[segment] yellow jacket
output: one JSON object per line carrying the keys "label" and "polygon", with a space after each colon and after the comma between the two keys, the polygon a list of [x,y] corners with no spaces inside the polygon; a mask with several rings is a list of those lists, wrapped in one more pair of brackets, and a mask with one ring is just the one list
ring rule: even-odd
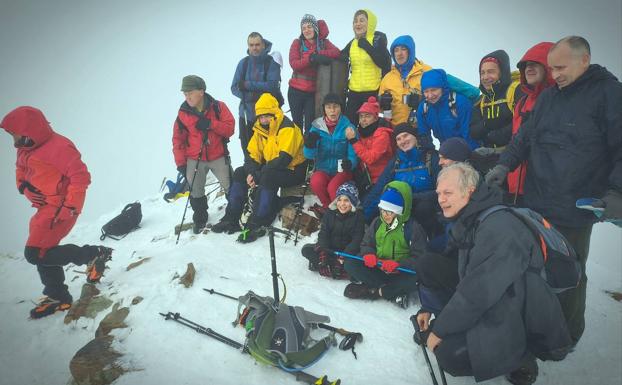
{"label": "yellow jacket", "polygon": [[419,60],[416,60],[405,81],[402,80],[400,72],[394,65],[390,72],[385,75],[380,84],[379,93],[381,95],[386,91],[390,92],[392,96],[392,117],[391,121],[394,126],[398,124],[406,122],[410,113],[411,109],[408,105],[403,103],[403,96],[412,93],[415,89],[417,93],[421,94],[421,79],[424,72],[433,68]]}
{"label": "yellow jacket", "polygon": [[[355,38],[351,43],[349,51],[351,74],[348,85],[349,90],[359,92],[374,91],[378,89],[382,75],[382,70],[373,61],[367,52],[358,46],[358,40]],[[368,16],[368,27],[366,35],[366,40],[373,46],[374,33],[377,25],[377,17],[370,10],[365,9]]]}
{"label": "yellow jacket", "polygon": [[260,164],[264,164],[278,157],[281,151],[288,153],[293,159],[287,167],[292,170],[298,165],[305,161],[303,154],[303,144],[304,140],[301,130],[288,118],[284,116],[282,111],[279,107],[277,100],[270,93],[263,93],[255,104],[256,117],[269,113],[274,116],[267,130],[262,127],[258,117],[253,127],[253,134],[248,143],[247,149],[251,158]]}

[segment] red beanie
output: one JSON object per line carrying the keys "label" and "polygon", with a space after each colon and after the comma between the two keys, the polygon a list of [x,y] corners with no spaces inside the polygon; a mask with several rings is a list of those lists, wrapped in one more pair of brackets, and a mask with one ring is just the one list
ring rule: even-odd
{"label": "red beanie", "polygon": [[378,115],[380,111],[380,107],[375,97],[371,96],[372,97],[369,97],[367,102],[363,103],[362,105],[357,112],[358,113],[368,113],[373,115],[378,116]]}

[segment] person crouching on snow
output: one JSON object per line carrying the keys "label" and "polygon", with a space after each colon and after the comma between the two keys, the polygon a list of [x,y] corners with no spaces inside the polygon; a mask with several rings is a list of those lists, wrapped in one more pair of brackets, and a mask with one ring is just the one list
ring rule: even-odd
{"label": "person crouching on snow", "polygon": [[309,271],[319,271],[320,275],[337,279],[347,278],[343,264],[343,259],[336,256],[333,252],[337,251],[356,255],[359,251],[364,232],[365,222],[362,211],[356,209],[359,203],[358,192],[353,182],[347,182],[338,187],[335,200],[329,206],[329,210],[322,216],[320,229],[317,243],[305,244],[302,249],[302,255],[309,260]]}
{"label": "person crouching on snow", "polygon": [[409,293],[415,291],[417,282],[415,275],[398,271],[399,266],[411,268],[414,264],[416,256],[423,254],[426,246],[426,234],[420,225],[411,216],[412,195],[410,187],[406,182],[394,181],[387,184],[378,205],[380,209],[380,216],[374,219],[365,233],[361,246],[364,264],[357,260],[349,259],[345,261],[345,269],[353,282],[347,285],[344,292],[344,296],[355,299],[373,299],[384,298],[397,304],[407,309]]}

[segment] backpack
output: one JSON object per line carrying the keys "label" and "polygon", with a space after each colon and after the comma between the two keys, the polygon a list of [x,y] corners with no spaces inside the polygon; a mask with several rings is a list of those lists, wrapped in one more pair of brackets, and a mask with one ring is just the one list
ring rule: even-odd
{"label": "backpack", "polygon": [[[275,97],[279,104],[279,107],[282,107],[284,103],[284,98],[280,89],[280,80],[279,83],[279,88],[275,91],[270,92],[271,95]],[[269,68],[272,62],[276,63],[271,55],[267,60],[264,61],[264,65],[263,80],[265,83],[267,80],[267,76]],[[248,56],[243,59],[243,64],[241,76],[240,81],[244,81],[246,74],[248,70],[249,62],[249,58]]]}
{"label": "backpack", "polygon": [[[289,306],[283,303],[275,304],[273,298],[260,296],[251,291],[239,298],[238,315],[234,324],[239,324],[245,327],[246,333],[246,340],[245,345],[250,353],[258,362],[274,366],[279,366],[285,370],[301,370],[313,364],[321,358],[331,345],[336,345],[334,331],[319,340],[313,339],[309,336],[311,328],[321,323],[331,322],[329,317],[312,313],[299,306]],[[242,306],[244,310],[240,313]]]}
{"label": "backpack", "polygon": [[578,258],[574,250],[562,234],[557,230],[544,218],[539,213],[527,208],[519,208],[502,205],[495,205],[481,212],[476,221],[477,225],[492,213],[503,210],[508,211],[523,222],[532,233],[540,246],[543,258],[544,264],[531,261],[527,270],[535,273],[541,276],[554,293],[558,294],[567,290],[578,287],[582,272]]}
{"label": "backpack", "polygon": [[496,99],[492,102],[483,102],[484,97],[480,98],[479,102],[478,102],[482,116],[484,116],[484,108],[502,103],[506,103],[509,110],[513,114],[515,110],[515,101],[517,94],[520,96],[523,94],[520,88],[520,72],[517,70],[511,72],[511,82],[506,91],[504,98]]}
{"label": "backpack", "polygon": [[102,235],[99,237],[102,241],[107,237],[117,240],[124,238],[127,234],[138,228],[142,218],[141,205],[138,201],[125,206],[121,213],[112,219],[101,228]]}
{"label": "backpack", "polygon": [[189,186],[184,175],[179,172],[175,183],[171,180],[166,180],[166,185],[170,192],[164,194],[163,199],[168,202],[174,201],[183,196],[187,196],[189,191]]}
{"label": "backpack", "polygon": [[[448,104],[452,117],[457,119],[458,115],[456,104],[456,91],[451,90],[449,94],[448,100]],[[428,101],[424,101],[423,108],[423,114],[427,119],[427,115],[429,108]]]}

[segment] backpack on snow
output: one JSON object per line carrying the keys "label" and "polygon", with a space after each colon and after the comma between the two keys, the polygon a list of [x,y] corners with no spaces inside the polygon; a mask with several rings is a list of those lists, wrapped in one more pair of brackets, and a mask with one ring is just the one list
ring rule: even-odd
{"label": "backpack on snow", "polygon": [[[337,345],[333,332],[318,340],[311,338],[309,334],[312,327],[321,323],[331,322],[329,317],[312,313],[299,306],[291,306],[281,303],[275,306],[273,298],[260,296],[251,291],[239,298],[238,313],[235,324],[240,324],[246,328],[246,343],[249,353],[260,363],[276,366],[289,370],[299,367],[308,367],[321,358],[331,345]],[[244,310],[240,313],[242,306]]]}
{"label": "backpack on snow", "polygon": [[127,234],[138,228],[142,218],[141,205],[138,201],[125,206],[121,213],[112,219],[101,228],[102,235],[99,237],[102,241],[107,237],[117,240],[124,238]]}
{"label": "backpack on snow", "polygon": [[503,210],[511,213],[523,222],[532,233],[536,239],[540,247],[544,260],[543,268],[534,268],[531,263],[527,270],[538,274],[546,281],[553,292],[557,294],[577,287],[582,274],[581,267],[576,254],[573,248],[561,233],[557,230],[544,218],[539,213],[527,208],[519,208],[502,205],[496,205],[487,209],[480,213],[476,221],[476,226],[492,213]]}
{"label": "backpack on snow", "polygon": [[169,191],[169,192],[164,194],[163,199],[169,203],[183,196],[187,196],[189,192],[189,186],[184,175],[179,172],[175,183],[171,180],[166,180],[166,185]]}

